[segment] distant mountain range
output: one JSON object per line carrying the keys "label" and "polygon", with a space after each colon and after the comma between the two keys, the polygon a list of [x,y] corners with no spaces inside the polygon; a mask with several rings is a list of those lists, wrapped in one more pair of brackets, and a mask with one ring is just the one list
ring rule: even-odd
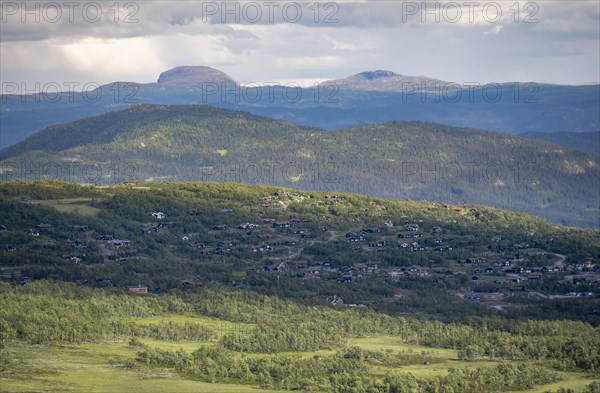
{"label": "distant mountain range", "polygon": [[63,92],[60,96],[50,92],[25,95],[13,94],[0,96],[0,147],[6,147],[23,140],[35,132],[50,126],[126,108],[133,104],[207,104],[228,109],[242,110],[255,114],[293,122],[298,125],[333,130],[353,126],[379,123],[394,120],[417,120],[517,134],[528,132],[598,132],[600,128],[600,86],[566,86],[545,84],[509,83],[474,86],[460,85],[422,76],[412,77],[381,70],[364,72],[346,78],[322,83],[315,87],[302,89],[291,86],[265,86],[257,83],[241,86],[225,73],[209,67],[187,66],[163,72],[156,83],[141,83],[115,82],[84,93]]}
{"label": "distant mountain range", "polygon": [[533,214],[555,223],[585,227],[600,227],[599,216],[600,160],[597,156],[571,151],[555,144],[498,133],[429,123],[396,121],[332,131],[298,126],[292,123],[203,105],[186,106],[138,105],[127,109],[48,128],[0,152],[0,180],[37,179],[51,178],[85,183],[110,184],[128,181],[225,181],[266,184],[332,192],[350,192],[397,199],[427,200],[452,204],[461,203],[485,205]]}
{"label": "distant mountain range", "polygon": [[341,89],[386,92],[407,92],[423,88],[423,84],[427,84],[430,89],[436,88],[436,84],[443,85],[449,85],[449,82],[423,76],[409,76],[397,74],[391,71],[381,70],[375,71],[366,71],[343,79],[339,79],[325,82],[321,85],[335,84]]}

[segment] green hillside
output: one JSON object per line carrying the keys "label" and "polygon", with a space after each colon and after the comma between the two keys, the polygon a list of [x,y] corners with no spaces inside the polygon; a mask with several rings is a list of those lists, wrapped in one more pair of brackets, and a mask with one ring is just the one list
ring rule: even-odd
{"label": "green hillside", "polygon": [[126,184],[107,187],[43,181],[0,183],[0,382],[3,392],[126,392],[131,391],[218,392],[287,391],[356,393],[431,392],[514,392],[597,393],[599,362],[600,231],[560,227],[527,215],[475,205],[453,206],[429,202],[395,201],[375,197],[227,183]]}
{"label": "green hillside", "polygon": [[600,210],[598,196],[600,173],[597,157],[567,150],[545,142],[495,133],[416,122],[395,122],[350,128],[333,132],[299,127],[290,123],[204,106],[160,106],[144,105],[46,129],[20,143],[0,151],[3,180],[54,179],[96,184],[113,184],[128,181],[227,181],[277,185],[300,189],[358,193],[396,199],[430,200],[442,203],[474,203],[533,214],[559,224],[584,227],[599,227]]}
{"label": "green hillside", "polygon": [[[10,183],[0,184],[0,224],[6,228],[0,233],[2,277],[14,283],[47,278],[103,287],[145,284],[153,293],[214,282],[252,288],[261,292],[326,305],[336,294],[351,303],[362,304],[393,313],[412,312],[450,319],[498,313],[488,305],[496,305],[511,317],[566,318],[600,322],[593,308],[599,305],[587,293],[598,293],[599,231],[562,228],[533,217],[476,205],[446,206],[429,202],[394,201],[356,195],[298,191],[282,188],[222,183],[134,184],[111,187],[86,187],[65,183]],[[496,296],[478,295],[482,287]],[[587,294],[579,299],[569,293]]]}

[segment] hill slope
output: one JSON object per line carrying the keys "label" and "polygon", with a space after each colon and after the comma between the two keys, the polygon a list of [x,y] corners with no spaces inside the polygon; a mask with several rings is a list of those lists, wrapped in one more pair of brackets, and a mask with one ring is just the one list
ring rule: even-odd
{"label": "hill slope", "polygon": [[351,128],[333,132],[299,127],[290,123],[206,106],[142,106],[49,128],[12,147],[0,151],[4,180],[51,178],[88,183],[111,184],[127,181],[227,181],[292,186],[296,188],[368,194],[397,199],[433,200],[444,203],[477,203],[534,214],[554,222],[577,226],[598,227],[598,208],[599,169],[597,157],[569,151],[556,145],[496,133],[413,122],[396,122]]}
{"label": "hill slope", "polygon": [[[599,231],[571,229],[548,224],[533,217],[475,205],[449,207],[429,202],[393,201],[358,195],[305,192],[277,187],[254,186],[226,183],[133,184],[113,187],[86,187],[59,182],[0,183],[0,245],[0,276],[14,283],[27,279],[51,278],[96,286],[147,285],[152,292],[167,292],[171,289],[213,283],[240,285],[270,294],[324,304],[336,294],[350,303],[364,303],[381,310],[431,314],[455,320],[471,315],[493,315],[494,311],[455,295],[481,288],[493,288],[499,295],[490,300],[503,301],[512,316],[534,318],[567,318],[600,322],[592,312],[598,301],[586,298],[556,303],[546,296],[574,292],[598,292],[598,268],[600,264]],[[514,291],[542,293],[539,301],[514,296]]]}
{"label": "hill slope", "polygon": [[597,132],[600,128],[600,86],[566,86],[542,84],[510,83],[475,86],[459,86],[427,77],[415,77],[399,75],[389,71],[369,71],[309,88],[299,89],[280,86],[273,87],[256,84],[250,87],[232,86],[235,82],[227,75],[210,67],[189,66],[176,68],[162,73],[157,83],[137,83],[117,82],[102,86],[85,94],[64,92],[59,97],[53,93],[1,95],[0,118],[0,147],[6,147],[23,140],[34,132],[50,126],[125,108],[133,104],[207,104],[290,121],[299,125],[334,130],[346,127],[396,120],[416,120],[505,132],[511,134],[535,131]]}

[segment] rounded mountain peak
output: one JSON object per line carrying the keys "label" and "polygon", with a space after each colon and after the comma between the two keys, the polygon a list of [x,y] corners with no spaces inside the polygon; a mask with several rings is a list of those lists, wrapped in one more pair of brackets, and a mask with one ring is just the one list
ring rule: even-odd
{"label": "rounded mountain peak", "polygon": [[366,79],[370,80],[389,77],[399,76],[399,75],[391,71],[385,70],[378,70],[374,71],[369,71],[363,72],[359,74],[358,75]]}
{"label": "rounded mountain peak", "polygon": [[186,86],[192,86],[210,82],[219,83],[235,83],[233,79],[223,72],[213,68],[204,66],[180,66],[161,73],[158,80],[158,84],[166,84]]}

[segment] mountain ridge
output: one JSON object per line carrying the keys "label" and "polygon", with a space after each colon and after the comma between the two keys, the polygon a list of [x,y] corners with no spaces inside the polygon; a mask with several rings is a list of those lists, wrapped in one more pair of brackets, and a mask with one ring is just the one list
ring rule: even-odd
{"label": "mountain ridge", "polygon": [[[1,95],[0,118],[0,147],[6,147],[21,141],[33,133],[52,125],[66,123],[87,117],[122,109],[135,104],[179,105],[206,104],[234,110],[243,110],[257,115],[290,121],[298,125],[333,130],[359,125],[380,123],[394,120],[431,122],[514,134],[568,130],[574,132],[597,132],[600,127],[600,86],[566,86],[539,84],[497,84],[489,92],[485,86],[474,87],[472,91],[460,90],[453,84],[446,90],[442,81],[427,77],[410,77],[383,70],[366,71],[332,83],[324,83],[308,88],[292,88],[284,86],[241,86],[228,92],[222,90],[222,85],[234,84],[233,79],[220,71],[209,67],[186,66],[165,71],[158,79],[162,82],[140,83],[116,82],[101,86],[90,92],[72,94],[64,91],[57,99],[50,100],[46,94]],[[502,94],[492,101],[494,90],[500,88]],[[421,93],[423,84],[431,92]]]}
{"label": "mountain ridge", "polygon": [[159,84],[169,84],[179,86],[202,86],[203,83],[236,83],[230,76],[223,72],[214,68],[205,66],[180,66],[168,70],[161,73],[156,83]]}
{"label": "mountain ridge", "polygon": [[266,184],[316,190],[360,193],[395,199],[434,200],[441,203],[475,203],[534,214],[552,221],[569,225],[599,227],[598,218],[598,157],[574,152],[550,143],[485,131],[453,127],[431,123],[393,121],[381,124],[353,127],[332,132],[321,129],[296,126],[292,123],[204,105],[190,106],[138,105],[128,109],[50,128],[0,152],[4,180],[28,175],[23,169],[33,164],[65,166],[70,163],[107,169],[112,164],[134,163],[135,177],[126,179],[106,176],[87,180],[82,177],[76,181],[109,184],[127,181],[231,181]]}

